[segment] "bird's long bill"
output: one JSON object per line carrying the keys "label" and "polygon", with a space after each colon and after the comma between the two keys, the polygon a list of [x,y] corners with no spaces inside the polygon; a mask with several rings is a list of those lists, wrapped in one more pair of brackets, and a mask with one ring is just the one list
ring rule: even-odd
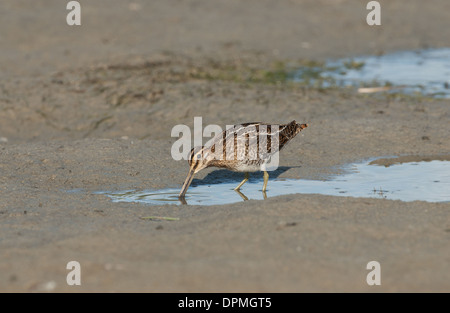
{"label": "bird's long bill", "polygon": [[185,181],[180,192],[179,197],[180,198],[184,198],[187,191],[193,179],[195,173],[193,168],[191,168]]}

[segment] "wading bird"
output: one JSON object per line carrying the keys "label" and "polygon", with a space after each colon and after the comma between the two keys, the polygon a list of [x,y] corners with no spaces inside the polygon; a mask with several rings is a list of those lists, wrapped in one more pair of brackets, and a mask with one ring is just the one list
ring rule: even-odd
{"label": "wading bird", "polygon": [[184,199],[186,193],[193,179],[194,175],[204,168],[213,167],[224,168],[233,171],[245,173],[245,178],[235,189],[237,192],[249,178],[249,172],[264,171],[264,182],[262,191],[265,193],[269,177],[266,166],[270,163],[271,158],[277,153],[292,139],[303,129],[309,124],[299,124],[295,120],[287,124],[272,124],[257,122],[240,124],[226,130],[212,138],[205,146],[192,148],[188,160],[190,169],[179,195],[179,199]]}

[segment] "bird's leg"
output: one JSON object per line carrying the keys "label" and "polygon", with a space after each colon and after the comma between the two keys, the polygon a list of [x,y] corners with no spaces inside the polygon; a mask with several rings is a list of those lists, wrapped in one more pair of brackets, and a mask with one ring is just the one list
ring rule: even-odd
{"label": "bird's leg", "polygon": [[264,181],[263,188],[262,190],[264,194],[266,192],[267,182],[268,184],[269,175],[266,170],[265,172],[264,170]]}
{"label": "bird's leg", "polygon": [[246,182],[248,181],[249,177],[249,173],[247,172],[245,172],[245,177],[243,181],[234,189],[235,191],[239,190],[242,185]]}

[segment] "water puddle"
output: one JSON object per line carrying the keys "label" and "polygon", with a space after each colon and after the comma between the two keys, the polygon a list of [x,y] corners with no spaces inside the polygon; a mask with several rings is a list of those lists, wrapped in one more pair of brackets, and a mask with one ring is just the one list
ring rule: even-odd
{"label": "water puddle", "polygon": [[[348,172],[343,175],[339,175],[325,181],[301,179],[295,179],[273,178],[269,180],[267,193],[263,195],[262,188],[262,175],[253,174],[261,178],[248,181],[238,193],[232,189],[241,181],[235,180],[219,183],[205,183],[201,180],[194,180],[186,195],[185,202],[191,205],[207,205],[228,204],[252,199],[262,200],[268,197],[291,194],[319,194],[337,196],[364,197],[407,201],[450,202],[450,156],[446,157],[430,158],[405,157],[380,159],[369,162],[353,164],[345,168]],[[138,202],[152,205],[175,204],[186,204],[178,200],[179,188],[170,188],[161,190],[106,192],[98,192],[108,196],[115,202]]]}
{"label": "water puddle", "polygon": [[304,82],[321,87],[328,87],[337,86],[342,87],[351,86],[358,87],[360,92],[370,92],[381,91],[400,92],[408,94],[418,93],[433,97],[450,99],[450,48],[443,48],[414,51],[406,51],[376,56],[365,56],[328,62],[323,65],[309,66],[300,68],[294,76],[294,81]]}

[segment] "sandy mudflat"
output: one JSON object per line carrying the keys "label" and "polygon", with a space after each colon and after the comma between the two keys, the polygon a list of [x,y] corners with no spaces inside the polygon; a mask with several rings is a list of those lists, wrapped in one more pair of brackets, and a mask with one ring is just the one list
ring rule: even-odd
{"label": "sandy mudflat", "polygon": [[[405,156],[404,161],[435,157],[449,160],[450,151],[450,101],[418,97],[361,96],[351,90],[326,90],[242,79],[248,72],[263,71],[280,62],[288,64],[306,60],[316,60],[450,45],[450,1],[382,1],[382,26],[370,28],[365,22],[366,10],[361,1],[171,1],[82,1],[82,27],[67,27],[65,4],[58,0],[2,1],[0,5],[0,119],[0,292],[54,291],[59,292],[140,291],[223,292],[381,291],[450,292],[450,204],[312,195],[270,196],[270,181],[267,200],[212,206],[149,206],[132,203],[115,203],[94,191],[180,187],[188,171],[187,163],[172,160],[170,129],[177,124],[193,125],[194,116],[203,116],[203,124],[225,125],[257,120],[284,123],[293,119],[311,124],[281,153],[281,165],[289,168],[280,177],[319,179],[338,172],[341,165],[376,157]],[[371,287],[366,284],[366,263],[376,259],[382,267],[382,286]],[[67,262],[77,260],[82,268],[82,286],[75,287],[66,285]],[[140,219],[146,216],[176,217],[178,221],[152,221]],[[200,180],[215,170],[207,169],[195,177]],[[240,77],[234,79],[227,76],[230,68]],[[237,185],[241,176],[235,175]]]}

